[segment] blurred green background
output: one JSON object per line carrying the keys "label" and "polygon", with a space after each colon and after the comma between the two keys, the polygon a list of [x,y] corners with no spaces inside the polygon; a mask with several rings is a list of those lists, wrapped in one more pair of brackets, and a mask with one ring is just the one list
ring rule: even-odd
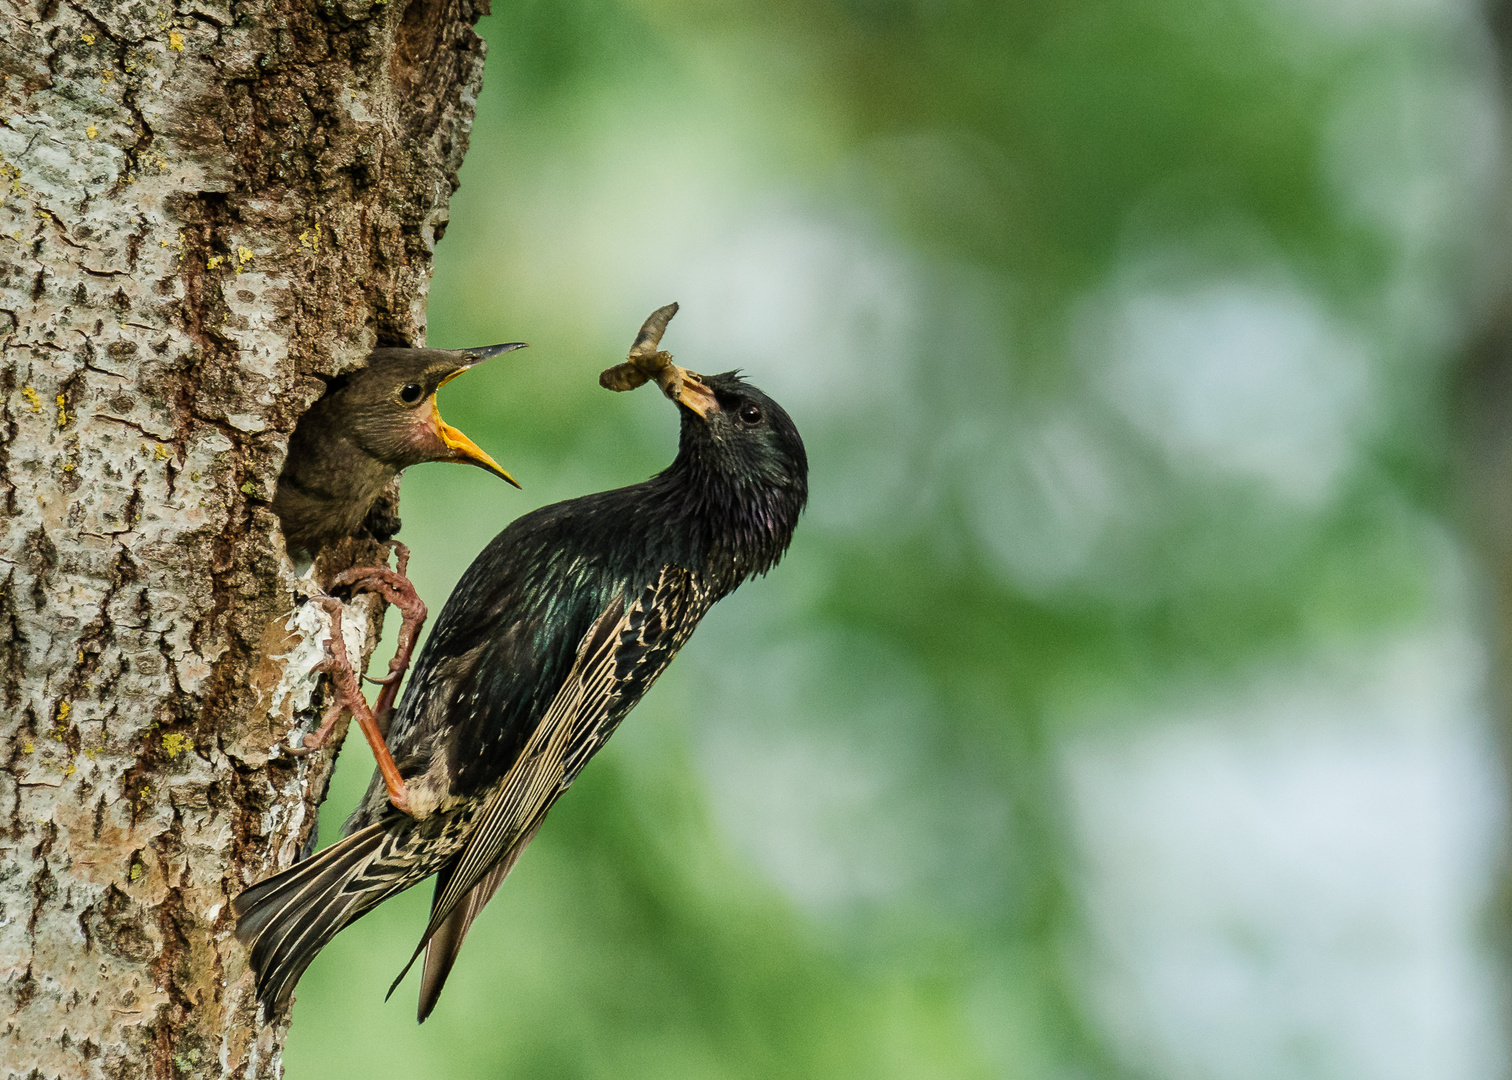
{"label": "blurred green background", "polygon": [[[1463,1078],[1504,1075],[1506,1050],[1487,904],[1500,871],[1504,807],[1487,696],[1480,588],[1453,495],[1452,373],[1488,298],[1502,121],[1495,53],[1478,7],[1451,0],[878,0],[711,4],[671,0],[502,0],[478,28],[490,44],[485,90],[436,269],[428,343],[446,347],[531,341],[443,391],[442,411],[524,482],[519,493],[474,470],[421,466],[405,478],[403,514],[414,579],[434,611],[486,540],[529,507],[645,478],[675,452],[674,410],[653,391],[611,396],[595,384],[655,306],[682,302],[664,344],[692,369],[740,369],[790,409],[811,451],[812,506],[783,565],[723,603],[558,809],[473,932],[433,1019],[414,1026],[414,979],[381,1002],[426,921],[428,886],[389,903],[338,938],[302,980],[287,1056],[289,1076],[609,1078]],[[365,785],[372,762],[350,739],[322,823],[328,843]]]}

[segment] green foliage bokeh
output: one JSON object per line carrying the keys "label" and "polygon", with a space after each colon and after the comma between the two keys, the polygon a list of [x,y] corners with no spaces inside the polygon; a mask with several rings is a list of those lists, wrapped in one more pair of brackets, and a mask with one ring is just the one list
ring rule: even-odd
{"label": "green foliage bokeh", "polygon": [[[671,460],[676,418],[655,393],[605,394],[596,373],[621,359],[645,313],[674,298],[685,305],[665,339],[682,364],[708,371],[737,367],[789,407],[812,452],[813,504],[786,563],[723,603],[553,816],[473,932],[434,1017],[415,1027],[412,985],[381,1001],[424,925],[428,888],[392,901],[335,940],[301,982],[287,1059],[291,1077],[1112,1077],[1138,1074],[1096,1023],[1082,963],[1082,906],[1058,746],[1089,726],[1131,723],[1172,694],[1424,617],[1442,590],[1446,369],[1463,333],[1486,178],[1464,133],[1494,90],[1479,26],[1446,12],[1358,25],[1281,0],[1032,0],[1022,4],[877,0],[731,5],[635,0],[519,0],[479,25],[490,46],[485,90],[436,269],[427,342],[445,347],[531,341],[444,390],[442,411],[524,482],[518,493],[477,470],[425,465],[405,477],[403,515],[414,580],[434,610],[491,535],[531,506],[641,479]],[[1166,437],[1161,399],[1127,391],[1120,355],[1171,311],[1206,310],[1217,327],[1241,301],[1322,338],[1305,359],[1340,405],[1286,399],[1259,420],[1251,457],[1206,434]],[[366,751],[349,740],[323,821],[328,842],[368,777]],[[1287,474],[1266,457],[1267,439],[1297,439],[1291,409],[1322,448]]]}

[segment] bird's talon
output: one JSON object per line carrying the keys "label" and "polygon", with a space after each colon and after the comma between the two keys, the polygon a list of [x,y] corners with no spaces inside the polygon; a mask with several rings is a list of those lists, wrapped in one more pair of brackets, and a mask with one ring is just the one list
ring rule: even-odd
{"label": "bird's talon", "polygon": [[407,568],[410,558],[410,549],[403,543],[396,540],[389,542],[389,547],[395,558],[395,569],[399,576],[407,578]]}
{"label": "bird's talon", "polygon": [[[300,733],[285,740],[284,748],[292,757],[299,758],[305,757],[323,748],[328,739],[335,722],[339,717],[342,707],[339,703],[329,708],[320,726],[317,730]],[[293,740],[294,736],[299,739],[298,745]]]}

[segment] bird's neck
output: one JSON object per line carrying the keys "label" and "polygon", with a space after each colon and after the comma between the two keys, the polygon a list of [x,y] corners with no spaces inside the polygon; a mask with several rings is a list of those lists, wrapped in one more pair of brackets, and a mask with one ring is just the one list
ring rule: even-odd
{"label": "bird's neck", "polygon": [[655,488],[661,519],[675,524],[720,593],[733,589],[749,576],[766,573],[776,564],[788,546],[801,506],[801,498],[783,487],[761,479],[735,475],[681,452],[672,465],[650,482]]}

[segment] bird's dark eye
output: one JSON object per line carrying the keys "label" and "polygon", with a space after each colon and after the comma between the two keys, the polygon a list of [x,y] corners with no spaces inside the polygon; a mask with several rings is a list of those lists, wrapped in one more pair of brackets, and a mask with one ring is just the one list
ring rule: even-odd
{"label": "bird's dark eye", "polygon": [[752,403],[747,403],[740,408],[738,414],[741,420],[746,423],[752,425],[759,423],[762,418],[762,413],[759,407]]}
{"label": "bird's dark eye", "polygon": [[408,404],[416,404],[421,398],[423,393],[423,389],[419,384],[413,383],[405,385],[400,392],[400,396],[402,401]]}

